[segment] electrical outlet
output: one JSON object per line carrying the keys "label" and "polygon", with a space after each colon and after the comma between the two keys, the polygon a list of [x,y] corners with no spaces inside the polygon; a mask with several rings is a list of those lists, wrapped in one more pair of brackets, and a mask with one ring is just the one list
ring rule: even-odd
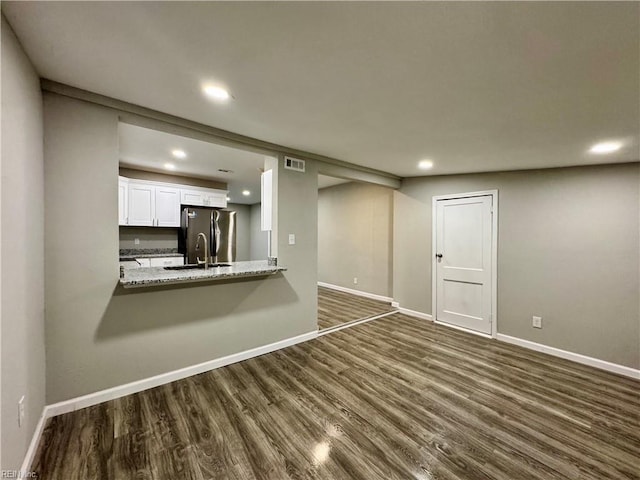
{"label": "electrical outlet", "polygon": [[24,406],[25,396],[23,395],[19,401],[18,404],[18,426],[21,427],[24,422],[25,415],[25,411]]}
{"label": "electrical outlet", "polygon": [[532,325],[534,328],[538,328],[541,329],[542,327],[542,317],[537,316],[533,316],[532,319]]}
{"label": "electrical outlet", "polygon": [[356,277],[353,278],[353,283],[356,284],[358,284],[358,278]]}
{"label": "electrical outlet", "polygon": [[295,234],[290,233],[288,237],[288,241],[289,245],[295,245],[296,241]]}
{"label": "electrical outlet", "polygon": [[140,239],[139,238],[135,238],[134,240],[134,244],[137,245],[141,244],[140,243]]}

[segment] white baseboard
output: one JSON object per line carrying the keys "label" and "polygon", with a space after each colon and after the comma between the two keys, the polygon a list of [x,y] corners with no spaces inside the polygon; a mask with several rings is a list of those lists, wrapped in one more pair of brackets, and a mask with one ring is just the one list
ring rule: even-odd
{"label": "white baseboard", "polygon": [[433,321],[432,315],[430,314],[425,313],[401,307],[398,305],[399,311],[400,313],[426,320],[431,321]]}
{"label": "white baseboard", "polygon": [[609,362],[595,358],[552,347],[526,340],[498,333],[497,340],[512,344],[565,359],[604,370],[636,379],[640,379],[640,370]]}
{"label": "white baseboard", "polygon": [[47,407],[45,406],[38,422],[22,464],[19,477],[17,478],[26,478],[29,471],[31,471],[31,466],[33,462],[47,419]]}
{"label": "white baseboard", "polygon": [[266,345],[191,366],[107,389],[50,405],[45,408],[47,418],[84,408],[162,385],[191,376],[195,375],[255,357],[316,338],[318,334],[317,329],[310,332]]}
{"label": "white baseboard", "polygon": [[317,282],[318,286],[319,286],[331,289],[364,297],[385,302],[390,303],[394,300],[390,297],[388,297],[370,293],[348,288],[322,282]]}
{"label": "white baseboard", "polygon": [[45,406],[24,459],[21,469],[24,475],[29,472],[41,438],[47,419],[55,416],[91,406],[172,382],[265,354],[300,343],[317,338],[319,332],[315,330],[310,332],[266,345],[180,369],[93,393],[61,402]]}
{"label": "white baseboard", "polygon": [[399,302],[393,301],[392,300],[391,305],[394,308],[399,308],[400,306]]}

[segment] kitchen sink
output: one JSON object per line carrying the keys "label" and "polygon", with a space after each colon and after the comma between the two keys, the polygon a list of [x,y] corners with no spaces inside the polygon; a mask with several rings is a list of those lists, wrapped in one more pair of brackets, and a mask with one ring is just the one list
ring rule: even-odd
{"label": "kitchen sink", "polygon": [[[164,267],[165,270],[184,270],[201,269],[205,268],[204,264],[185,264],[187,265],[171,266]],[[222,267],[230,267],[230,264],[222,263],[215,263],[213,264],[208,264],[209,268]]]}

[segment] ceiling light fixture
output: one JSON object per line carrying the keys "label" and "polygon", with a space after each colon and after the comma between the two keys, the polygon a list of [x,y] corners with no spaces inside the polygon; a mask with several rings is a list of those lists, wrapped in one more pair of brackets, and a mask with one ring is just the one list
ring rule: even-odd
{"label": "ceiling light fixture", "polygon": [[175,158],[182,159],[186,158],[187,155],[186,152],[180,149],[173,149],[171,153]]}
{"label": "ceiling light fixture", "polygon": [[165,169],[170,170],[175,170],[175,165],[171,163],[165,163],[164,166]]}
{"label": "ceiling light fixture", "polygon": [[601,142],[594,145],[590,148],[589,152],[596,154],[605,154],[614,152],[618,150],[622,147],[622,142],[618,141],[608,141],[604,142]]}
{"label": "ceiling light fixture", "polygon": [[418,163],[418,168],[422,170],[428,170],[432,168],[434,164],[433,161],[429,160],[423,160]]}
{"label": "ceiling light fixture", "polygon": [[247,196],[248,196],[252,193],[248,190],[243,190],[242,193],[242,195]]}
{"label": "ceiling light fixture", "polygon": [[230,96],[229,92],[223,88],[211,85],[207,85],[203,87],[204,93],[209,97],[215,100],[224,101],[229,100]]}

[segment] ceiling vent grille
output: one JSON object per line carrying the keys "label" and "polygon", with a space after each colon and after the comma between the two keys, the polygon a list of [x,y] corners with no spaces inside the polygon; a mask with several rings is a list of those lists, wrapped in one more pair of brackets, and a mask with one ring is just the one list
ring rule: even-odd
{"label": "ceiling vent grille", "polygon": [[305,160],[296,159],[291,157],[284,156],[284,168],[286,169],[293,170],[299,172],[305,172]]}

